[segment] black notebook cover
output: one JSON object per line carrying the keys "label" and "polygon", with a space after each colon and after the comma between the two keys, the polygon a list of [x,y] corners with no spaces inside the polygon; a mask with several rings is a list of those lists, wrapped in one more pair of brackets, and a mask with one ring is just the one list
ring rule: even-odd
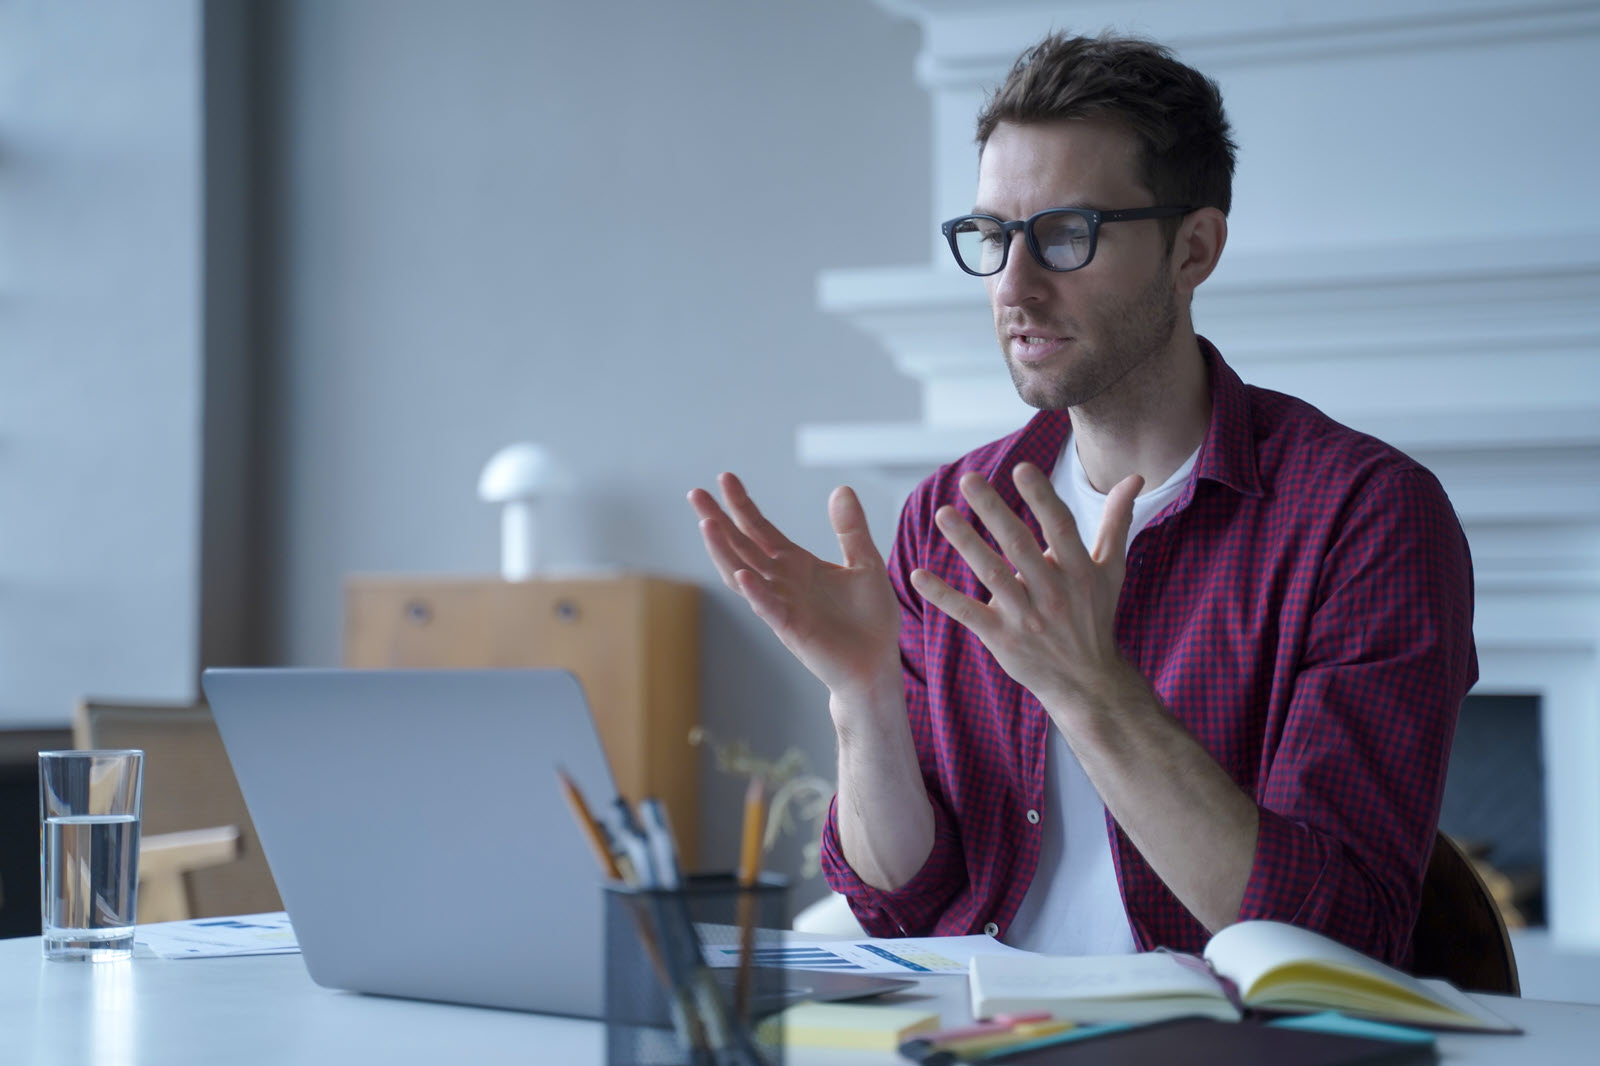
{"label": "black notebook cover", "polygon": [[1189,1064],[1225,1064],[1229,1066],[1406,1066],[1438,1062],[1435,1046],[1270,1026],[1252,1022],[1224,1022],[1206,1018],[1180,1018],[1041,1048],[986,1058],[984,1062],[1014,1066],[1182,1066]]}

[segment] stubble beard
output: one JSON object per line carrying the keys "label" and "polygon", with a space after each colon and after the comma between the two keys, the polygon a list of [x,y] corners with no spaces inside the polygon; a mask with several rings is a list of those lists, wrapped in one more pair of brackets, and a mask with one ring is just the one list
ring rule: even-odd
{"label": "stubble beard", "polygon": [[1105,395],[1125,377],[1160,354],[1170,342],[1178,322],[1178,305],[1169,281],[1160,270],[1155,272],[1143,289],[1130,298],[1109,302],[1100,308],[1101,337],[1098,342],[1088,347],[1076,331],[1070,331],[1077,349],[1064,365],[1046,370],[1019,365],[1004,347],[1008,336],[1005,326],[1001,324],[1002,352],[1018,394],[1029,405],[1045,411],[1082,407]]}

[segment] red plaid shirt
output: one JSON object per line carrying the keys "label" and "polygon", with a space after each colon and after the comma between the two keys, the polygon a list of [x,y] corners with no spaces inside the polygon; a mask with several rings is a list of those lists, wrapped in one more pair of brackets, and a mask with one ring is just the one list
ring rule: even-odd
{"label": "red plaid shirt", "polygon": [[[1152,683],[1166,705],[1260,808],[1259,841],[1238,918],[1280,920],[1311,928],[1399,966],[1409,963],[1409,939],[1434,836],[1458,707],[1478,673],[1472,635],[1472,577],[1467,541],[1437,479],[1407,456],[1291,397],[1246,385],[1204,341],[1214,403],[1211,424],[1186,489],[1132,541],[1115,624],[1120,650]],[[1038,525],[1017,495],[1009,473],[1020,460],[1051,470],[1070,428],[1066,411],[1043,411],[1018,432],[938,470],[907,501],[888,566],[904,615],[901,642],[909,720],[935,816],[935,844],[923,868],[902,888],[888,893],[862,883],[844,858],[833,810],[822,834],[823,869],[830,886],[846,895],[867,932],[885,936],[967,934],[995,926],[1003,937],[1036,872],[1042,828],[1027,817],[1045,810],[1047,715],[1034,697],[1007,676],[976,637],[916,595],[907,578],[921,566],[983,602],[988,594],[932,523],[936,508],[948,502],[973,517],[956,484],[966,471],[980,472],[1039,535]],[[1137,947],[1200,951],[1209,936],[1108,816],[1107,825],[1122,895]]]}

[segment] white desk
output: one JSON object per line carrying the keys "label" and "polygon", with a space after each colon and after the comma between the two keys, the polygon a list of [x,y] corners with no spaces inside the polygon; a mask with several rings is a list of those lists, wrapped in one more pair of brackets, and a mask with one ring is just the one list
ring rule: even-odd
{"label": "white desk", "polygon": [[[380,998],[323,990],[308,978],[299,955],[242,958],[165,960],[149,956],[112,964],[46,963],[37,937],[0,940],[0,1062],[52,1066],[213,1066],[310,1066],[382,1063],[386,1066],[436,1066],[443,1063],[547,1063],[577,1066],[604,1062],[604,1032],[598,1022]],[[1600,1056],[1600,1006],[1482,997],[1495,1012],[1528,1030],[1522,1037],[1443,1034],[1440,1045],[1443,1062],[1551,1066],[1594,1063]],[[940,1010],[947,1025],[967,1019],[964,978],[934,976],[900,999]],[[870,1066],[903,1063],[896,1055],[791,1054],[789,1063]]]}

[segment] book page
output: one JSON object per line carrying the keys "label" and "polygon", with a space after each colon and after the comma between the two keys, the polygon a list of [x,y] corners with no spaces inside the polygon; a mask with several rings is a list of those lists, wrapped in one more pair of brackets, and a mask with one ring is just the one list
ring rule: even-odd
{"label": "book page", "polygon": [[1354,1014],[1446,1028],[1515,1032],[1515,1028],[1444,981],[1418,979],[1319,934],[1279,922],[1248,921],[1235,924],[1214,935],[1204,955],[1216,971],[1234,981],[1245,1004],[1270,1009],[1298,1010],[1337,1009]]}
{"label": "book page", "polygon": [[1169,954],[1154,952],[1130,955],[1106,956],[1079,956],[1015,955],[974,957],[970,974],[975,985],[981,985],[985,998],[1115,999],[1192,995],[1225,998],[1215,979],[1197,969],[1185,965]]}
{"label": "book page", "polygon": [[1235,923],[1213,936],[1203,955],[1218,972],[1232,979],[1238,986],[1241,997],[1248,1000],[1258,991],[1262,982],[1274,969],[1291,963],[1313,961],[1390,986],[1399,998],[1430,1003],[1437,999],[1422,982],[1336,941],[1311,931],[1284,923],[1259,920]]}
{"label": "book page", "polygon": [[1097,956],[977,956],[972,960],[969,984],[974,1018],[1045,1009],[1055,1017],[1085,1022],[1140,1021],[1190,1014],[1237,1021],[1240,1012],[1224,993],[1221,985],[1197,959],[1156,952],[1133,955]]}

